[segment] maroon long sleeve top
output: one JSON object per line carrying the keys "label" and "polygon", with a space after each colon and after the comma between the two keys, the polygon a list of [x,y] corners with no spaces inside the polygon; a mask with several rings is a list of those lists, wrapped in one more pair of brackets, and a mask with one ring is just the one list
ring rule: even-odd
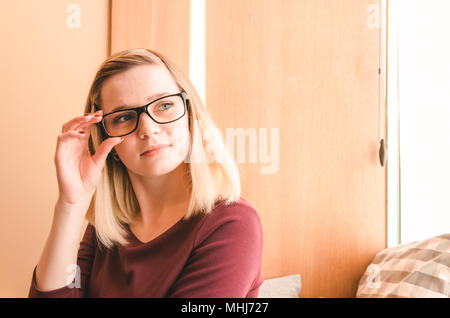
{"label": "maroon long sleeve top", "polygon": [[216,205],[210,213],[196,215],[187,220],[180,219],[176,224],[154,239],[145,243],[139,241],[127,225],[131,243],[125,246],[116,245],[111,249],[99,249],[94,226],[89,223],[80,243],[77,258],[81,273],[78,286],[75,277],[71,284],[54,290],[42,291],[36,287],[36,265],[34,268],[28,297],[147,297],[164,298],[168,297],[187,298],[256,298],[263,279],[261,272],[263,241],[263,233],[260,218],[257,212],[242,196],[239,200],[227,206],[222,203]]}

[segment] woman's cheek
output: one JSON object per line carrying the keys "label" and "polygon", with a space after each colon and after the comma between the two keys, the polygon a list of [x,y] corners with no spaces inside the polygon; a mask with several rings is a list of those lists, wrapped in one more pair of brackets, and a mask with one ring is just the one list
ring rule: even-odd
{"label": "woman's cheek", "polygon": [[123,142],[115,146],[114,148],[117,153],[123,162],[128,161],[127,158],[131,156],[138,155],[139,155],[138,151],[139,151],[137,147],[128,143],[127,144],[125,139]]}
{"label": "woman's cheek", "polygon": [[189,150],[190,146],[190,133],[187,127],[178,127],[173,130],[171,135],[172,153],[171,151],[172,160],[177,162],[185,159]]}

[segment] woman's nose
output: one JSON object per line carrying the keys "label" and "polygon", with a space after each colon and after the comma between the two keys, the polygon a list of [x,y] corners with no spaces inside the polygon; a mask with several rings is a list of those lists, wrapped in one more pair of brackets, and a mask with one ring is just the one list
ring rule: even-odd
{"label": "woman's nose", "polygon": [[160,132],[161,128],[160,124],[156,123],[148,114],[142,112],[137,129],[138,137],[141,138],[152,135],[152,134],[156,134]]}

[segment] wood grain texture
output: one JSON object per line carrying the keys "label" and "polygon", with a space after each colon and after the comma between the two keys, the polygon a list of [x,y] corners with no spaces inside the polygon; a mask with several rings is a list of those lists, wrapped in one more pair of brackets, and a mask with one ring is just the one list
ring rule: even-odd
{"label": "wood grain texture", "polygon": [[0,298],[27,297],[29,290],[34,266],[38,263],[51,228],[55,204],[58,198],[58,186],[54,161],[57,139],[63,124],[75,117],[82,115],[91,82],[100,63],[108,56],[109,0],[47,1],[24,0],[20,1],[0,1],[0,26],[2,41],[2,49],[0,63],[1,75],[0,79],[2,104],[0,122],[2,153],[0,169],[1,186],[0,195],[2,221],[0,223],[1,256],[0,275]]}
{"label": "wood grain texture", "polygon": [[156,50],[166,55],[172,60],[187,74],[189,74],[189,20],[190,0],[179,0],[175,1],[157,0],[135,0],[131,1],[121,0],[111,0],[111,54],[125,49],[142,47]]}
{"label": "wood grain texture", "polygon": [[380,30],[368,26],[368,5],[380,1],[367,0],[292,0],[217,0],[206,2],[207,18],[207,55],[206,97],[208,108],[224,136],[226,128],[279,128],[279,170],[274,174],[260,174],[261,162],[249,163],[247,146],[246,163],[241,163],[243,194],[261,215],[264,233],[263,273],[265,279],[298,273],[302,276],[301,297],[355,297],[358,280],[376,253],[386,247],[386,169],[378,163],[379,131],[385,132],[385,116],[379,124],[380,86]]}

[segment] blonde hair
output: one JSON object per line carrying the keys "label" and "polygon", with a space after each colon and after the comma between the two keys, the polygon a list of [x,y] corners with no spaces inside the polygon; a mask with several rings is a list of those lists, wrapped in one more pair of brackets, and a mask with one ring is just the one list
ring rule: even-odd
{"label": "blonde hair", "polygon": [[[225,146],[221,135],[203,104],[191,82],[175,64],[162,54],[154,50],[142,48],[134,48],[115,53],[104,61],[100,66],[90,88],[85,107],[85,113],[96,112],[96,105],[101,105],[100,91],[105,80],[114,75],[139,65],[154,64],[165,66],[172,76],[175,82],[187,95],[189,106],[190,153],[186,172],[189,177],[190,202],[187,211],[184,216],[185,221],[195,214],[211,212],[217,202],[222,201],[226,206],[239,199],[241,190],[239,170],[235,162]],[[127,169],[122,162],[113,160],[110,152],[103,170],[101,180],[97,187],[86,215],[86,219],[95,226],[98,241],[107,248],[111,248],[116,244],[126,245],[130,242],[126,239],[128,232],[123,225],[133,223],[139,213],[139,205],[130,180]],[[100,128],[96,124],[91,130],[89,141],[89,151],[93,155],[103,140]],[[224,160],[217,160],[218,155]]]}

